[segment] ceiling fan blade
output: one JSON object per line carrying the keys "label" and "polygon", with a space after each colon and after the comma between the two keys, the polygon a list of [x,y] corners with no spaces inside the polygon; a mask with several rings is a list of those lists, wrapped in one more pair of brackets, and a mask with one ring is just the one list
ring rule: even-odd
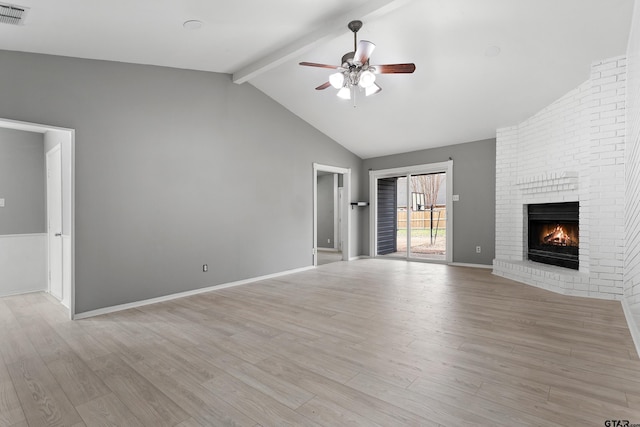
{"label": "ceiling fan blade", "polygon": [[326,64],[315,63],[309,62],[300,62],[299,65],[306,66],[316,67],[332,69],[337,69],[341,67],[339,66],[330,65]]}
{"label": "ceiling fan blade", "polygon": [[365,40],[361,40],[358,44],[353,60],[354,63],[362,65],[366,63],[370,57],[372,53],[375,48],[375,44],[371,42]]}
{"label": "ceiling fan blade", "polygon": [[330,82],[326,82],[321,85],[315,88],[317,90],[323,90],[331,86],[331,84]]}
{"label": "ceiling fan blade", "polygon": [[411,63],[406,63],[402,64],[391,64],[377,65],[371,66],[375,69],[374,73],[379,74],[405,73],[413,73],[416,68],[415,64]]}

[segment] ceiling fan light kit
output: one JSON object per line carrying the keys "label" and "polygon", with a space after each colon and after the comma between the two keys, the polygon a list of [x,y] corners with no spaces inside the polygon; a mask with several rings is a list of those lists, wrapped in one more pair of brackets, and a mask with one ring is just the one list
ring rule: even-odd
{"label": "ceiling fan light kit", "polygon": [[374,83],[372,85],[365,88],[365,95],[368,96],[375,94],[381,91],[381,87]]}
{"label": "ceiling fan light kit", "polygon": [[344,85],[345,79],[343,73],[338,72],[340,73],[335,73],[330,75],[329,77],[329,81],[333,87],[337,89],[341,89]]}
{"label": "ceiling fan light kit", "polygon": [[376,74],[414,73],[416,67],[414,63],[374,65],[369,64],[370,57],[376,45],[366,40],[357,41],[357,33],[362,27],[362,21],[356,20],[349,23],[348,28],[354,33],[354,51],[343,54],[340,66],[307,62],[301,62],[299,65],[333,69],[338,71],[329,76],[329,81],[317,87],[316,90],[323,90],[331,86],[338,90],[337,96],[343,99],[355,99],[355,88],[363,89],[366,97],[380,92],[381,88],[376,82]]}
{"label": "ceiling fan light kit", "polygon": [[342,99],[348,100],[351,99],[351,88],[349,88],[345,86],[346,87],[342,87],[337,93],[337,96]]}
{"label": "ceiling fan light kit", "polygon": [[359,80],[358,84],[363,88],[367,88],[372,86],[375,82],[376,77],[375,77],[374,73],[368,70],[365,70],[360,73]]}

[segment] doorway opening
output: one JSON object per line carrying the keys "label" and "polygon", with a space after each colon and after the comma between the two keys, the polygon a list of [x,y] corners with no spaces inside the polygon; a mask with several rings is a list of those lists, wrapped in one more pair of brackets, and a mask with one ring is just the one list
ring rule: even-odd
{"label": "doorway opening", "polygon": [[350,215],[348,209],[351,191],[350,187],[351,175],[350,169],[313,163],[313,196],[314,210],[313,223],[313,238],[312,261],[314,266],[349,260],[349,249]]}
{"label": "doorway opening", "polygon": [[453,161],[404,168],[370,171],[370,199],[372,203],[370,214],[370,256],[381,256],[419,261],[442,262],[452,262],[452,256],[452,175]]}
{"label": "doorway opening", "polygon": [[62,302],[66,293],[63,284],[63,244],[62,240],[63,218],[62,173],[62,157],[60,145],[56,145],[46,153],[46,212],[48,251],[48,291],[53,297]]}
{"label": "doorway opening", "polygon": [[0,128],[39,133],[43,134],[45,155],[46,189],[46,227],[47,233],[45,254],[47,267],[46,288],[49,293],[68,309],[70,318],[74,319],[75,309],[75,241],[74,237],[75,225],[75,131],[71,129],[0,118]]}

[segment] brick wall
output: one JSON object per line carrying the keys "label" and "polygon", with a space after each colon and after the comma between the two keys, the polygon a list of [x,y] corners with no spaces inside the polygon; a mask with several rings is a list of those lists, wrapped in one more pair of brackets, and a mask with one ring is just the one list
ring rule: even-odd
{"label": "brick wall", "polygon": [[[561,293],[610,299],[621,299],[623,291],[624,227],[624,161],[626,62],[625,56],[593,63],[590,79],[527,120],[518,125],[497,130],[496,185],[496,258],[493,265],[495,274]],[[577,271],[531,262],[526,259],[525,209],[528,204],[561,202],[578,201],[580,205],[580,267]]]}
{"label": "brick wall", "polygon": [[634,15],[627,53],[628,59],[628,86],[627,109],[627,137],[625,154],[626,170],[626,195],[625,222],[627,241],[626,240],[624,291],[626,302],[638,312],[637,321],[640,326],[640,11],[637,6]]}

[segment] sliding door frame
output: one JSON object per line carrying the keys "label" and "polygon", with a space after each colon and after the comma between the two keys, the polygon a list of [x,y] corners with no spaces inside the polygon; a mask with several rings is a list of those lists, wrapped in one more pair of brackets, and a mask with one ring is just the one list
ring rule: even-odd
{"label": "sliding door frame", "polygon": [[[407,177],[407,186],[409,186],[411,177],[415,175],[442,173],[446,174],[447,215],[446,216],[446,254],[445,263],[451,263],[453,251],[453,165],[453,160],[447,160],[449,161],[396,168],[369,171],[370,206],[369,235],[370,239],[369,252],[371,257],[377,257],[377,222],[378,194],[377,190],[378,184],[378,179],[396,177]],[[410,257],[410,249],[408,246],[406,259],[414,261],[433,262],[435,263],[443,261],[433,260],[429,260]],[[411,206],[410,195],[410,191],[407,191],[407,207]],[[410,215],[408,212],[407,218],[408,224],[410,220]],[[409,232],[407,237],[409,240]]]}

